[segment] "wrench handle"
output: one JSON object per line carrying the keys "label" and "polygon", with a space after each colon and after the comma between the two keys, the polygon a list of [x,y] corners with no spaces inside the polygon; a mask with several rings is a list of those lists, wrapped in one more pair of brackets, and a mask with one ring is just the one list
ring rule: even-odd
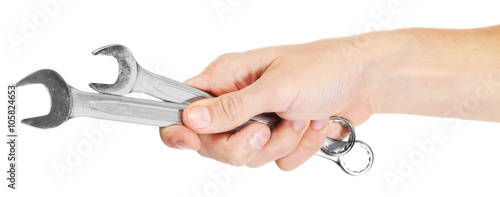
{"label": "wrench handle", "polygon": [[71,88],[73,110],[71,117],[90,117],[109,120],[148,125],[164,127],[174,124],[182,124],[182,111],[188,104],[155,101],[105,94],[87,93]]}
{"label": "wrench handle", "polygon": [[140,92],[148,94],[161,100],[166,101],[178,103],[185,103],[189,104],[197,100],[205,98],[211,98],[212,95],[188,85],[154,73],[148,71],[140,66],[138,66],[138,74],[137,79],[132,92]]}
{"label": "wrench handle", "polygon": [[244,124],[240,126],[233,130],[234,131],[240,130],[249,124],[253,123],[254,122],[260,122],[268,125],[271,131],[275,129],[281,121],[282,119],[274,113],[262,113],[252,118]]}
{"label": "wrench handle", "polygon": [[[145,93],[162,100],[169,102],[184,103],[189,104],[197,100],[208,98],[213,98],[213,96],[208,93],[188,85],[154,73],[149,71],[145,69],[138,65],[138,74],[136,82],[139,83],[134,85],[133,91]],[[281,118],[274,113],[264,113],[254,117],[246,123],[239,127],[234,130],[240,130],[247,125],[253,122],[261,122],[266,124],[272,129],[276,128],[281,120]]]}
{"label": "wrench handle", "polygon": [[[119,96],[107,94],[86,93],[73,88],[71,88],[73,110],[71,116],[74,117],[90,117],[109,120],[132,123],[156,126],[163,127],[175,124],[182,124],[182,110],[189,105],[188,104],[156,101]],[[260,114],[241,126],[233,130],[234,131],[241,130],[244,126],[257,121],[267,124],[271,129],[275,128],[281,119],[276,114]]]}

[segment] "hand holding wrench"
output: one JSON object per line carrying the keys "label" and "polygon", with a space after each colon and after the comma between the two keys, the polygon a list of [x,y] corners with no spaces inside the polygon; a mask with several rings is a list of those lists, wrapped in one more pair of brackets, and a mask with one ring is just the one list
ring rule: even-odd
{"label": "hand holding wrench", "polygon": [[[114,56],[118,61],[120,74],[114,84],[106,84],[90,83],[92,88],[102,94],[88,93],[80,91],[68,85],[56,71],[46,69],[38,71],[29,75],[18,82],[17,86],[40,83],[46,86],[51,96],[51,109],[48,115],[21,120],[25,124],[44,129],[57,127],[72,117],[88,117],[164,127],[174,124],[182,124],[182,110],[190,103],[203,98],[212,98],[210,94],[187,85],[153,73],[146,70],[139,66],[129,49],[121,45],[109,45],[93,51],[94,55],[102,54]],[[330,122],[338,122],[349,128],[350,136],[348,142],[326,139],[322,149],[316,154],[337,163],[346,173],[353,175],[359,175],[369,171],[373,162],[373,153],[367,143],[356,141],[354,130],[347,120],[336,117],[331,117]],[[368,156],[367,166],[360,170],[349,169],[342,157],[355,145],[361,146],[366,152]],[[233,131],[239,130],[252,122],[258,121],[267,124],[272,131],[282,119],[273,113],[266,114],[256,116]],[[124,95],[132,92],[143,92],[167,102],[148,100],[124,97],[116,95]]]}
{"label": "hand holding wrench", "polygon": [[[42,84],[48,89],[51,100],[51,107],[50,111],[47,115],[24,119],[21,122],[28,125],[45,129],[53,128],[61,125],[72,117],[89,117],[110,120],[149,125],[164,127],[174,124],[182,124],[181,114],[183,109],[188,105],[184,103],[175,103],[132,98],[107,94],[88,93],[80,91],[68,85],[62,77],[57,72],[47,69],[34,72],[18,82],[15,86],[21,86],[33,84]],[[353,175],[359,175],[364,173],[369,170],[373,161],[373,154],[370,148],[364,143],[355,140],[354,130],[346,120],[339,118],[332,118],[331,121],[339,121],[343,124],[349,126],[350,137],[348,142],[327,139],[324,144],[322,149],[318,151],[318,155],[333,161],[339,165],[346,173]],[[360,171],[351,170],[343,161],[343,156],[356,144],[361,144],[368,154],[368,165]],[[244,125],[235,129],[240,130]]]}
{"label": "hand holding wrench", "polygon": [[[118,61],[119,71],[118,77],[114,84],[89,83],[89,86],[99,93],[103,93],[119,95],[125,95],[132,92],[140,92],[148,94],[164,101],[189,104],[197,100],[208,98],[212,98],[213,96],[203,91],[190,86],[148,71],[140,66],[136,61],[131,51],[126,46],[114,44],[102,47],[92,52],[93,55],[106,55],[115,57]],[[282,119],[273,113],[265,113],[255,116],[239,128],[256,121],[267,124],[271,130],[275,128]]]}

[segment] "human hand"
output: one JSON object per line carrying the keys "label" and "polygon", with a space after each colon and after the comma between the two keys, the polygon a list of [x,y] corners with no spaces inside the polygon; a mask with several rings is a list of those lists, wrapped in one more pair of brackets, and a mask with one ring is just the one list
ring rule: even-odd
{"label": "human hand", "polygon": [[[270,47],[239,53],[233,53],[222,55],[210,64],[201,74],[185,82],[190,85],[211,93],[220,97],[197,101],[186,108],[183,114],[184,126],[176,125],[161,129],[161,136],[166,145],[175,148],[185,148],[197,150],[203,156],[234,165],[247,165],[251,167],[257,167],[274,160],[282,170],[292,170],[300,165],[317,152],[327,136],[339,140],[348,134],[337,124],[326,124],[332,115],[341,116],[351,121],[352,125],[358,125],[367,120],[372,113],[369,97],[363,92],[364,84],[363,69],[366,62],[364,58],[348,59],[337,45],[348,41],[344,39],[323,40],[305,44]],[[252,117],[263,112],[275,112],[284,119],[272,133],[264,123],[252,123],[240,131],[233,133],[222,133],[243,124]],[[198,140],[194,133],[200,134]]]}
{"label": "human hand", "polygon": [[[500,122],[499,109],[500,91],[495,91],[500,85],[499,57],[500,25],[490,27],[464,30],[430,29],[420,28],[376,32],[343,38],[327,39],[305,44],[270,47],[239,53],[225,54],[216,59],[199,75],[190,79],[186,83],[220,97],[198,101],[188,106],[183,113],[184,126],[178,125],[162,128],[160,133],[165,145],[176,148],[181,147],[197,150],[201,155],[234,165],[260,166],[274,160],[282,170],[291,170],[300,165],[318,150],[327,135],[332,138],[343,138],[346,134],[338,124],[325,124],[331,115],[345,117],[355,126],[360,125],[373,113],[398,113]],[[271,134],[267,126],[261,123],[252,123],[236,133],[224,133],[244,123],[252,117],[263,112],[275,112],[284,119]]]}

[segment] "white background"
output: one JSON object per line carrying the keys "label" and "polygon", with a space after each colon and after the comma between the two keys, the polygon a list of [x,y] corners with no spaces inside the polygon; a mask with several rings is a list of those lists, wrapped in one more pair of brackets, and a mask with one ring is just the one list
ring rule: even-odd
{"label": "white background", "polygon": [[[169,149],[159,139],[158,128],[84,118],[74,119],[53,130],[42,130],[20,125],[18,190],[12,191],[6,187],[6,181],[1,181],[1,196],[86,196],[90,195],[207,196],[315,196],[407,195],[411,196],[436,195],[498,195],[499,175],[500,125],[496,123],[457,121],[436,118],[401,115],[376,115],[357,129],[357,137],[371,144],[376,156],[374,166],[368,174],[358,177],[347,176],[333,163],[315,156],[293,172],[282,172],[272,163],[256,169],[244,167],[221,183],[213,179],[211,174],[228,174],[227,165],[202,157],[193,152]],[[121,43],[131,48],[139,63],[145,68],[168,77],[181,81],[197,74],[212,60],[222,53],[247,50],[264,46],[307,42],[323,38],[353,35],[376,22],[382,29],[393,29],[410,27],[469,28],[500,24],[500,15],[498,1],[421,1],[399,0],[399,11],[381,24],[371,13],[387,12],[389,1],[328,1],[324,0],[294,1],[230,1],[222,0],[188,1],[77,1],[59,2],[56,10],[48,13],[39,5],[52,0],[4,1],[0,4],[1,36],[2,84],[14,82],[39,69],[48,68],[58,71],[72,87],[91,92],[88,82],[114,82],[117,74],[116,61],[110,57],[94,57],[89,52],[106,44]],[[41,115],[49,111],[49,96],[41,86],[28,86],[20,89],[19,110],[20,118]],[[88,141],[84,134],[89,131],[109,132],[104,134],[101,142],[94,146],[85,157],[59,180],[53,168],[54,163],[64,164],[70,150]],[[444,132],[444,141],[434,143],[434,148],[426,154],[414,143],[431,139],[435,130]],[[219,15],[213,5],[215,1],[230,6],[231,10]],[[7,168],[7,146],[3,144],[0,170]],[[29,35],[22,35],[23,27],[35,22],[36,31]],[[402,174],[397,170],[412,158],[411,169]],[[8,36],[24,36],[24,43],[12,44]],[[400,177],[399,182],[392,183],[386,179],[390,175]],[[0,177],[7,176],[4,170]]]}

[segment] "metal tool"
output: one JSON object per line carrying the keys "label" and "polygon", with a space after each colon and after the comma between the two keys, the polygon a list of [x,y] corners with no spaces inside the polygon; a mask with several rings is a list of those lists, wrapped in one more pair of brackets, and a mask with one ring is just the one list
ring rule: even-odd
{"label": "metal tool", "polygon": [[57,72],[47,69],[34,72],[21,80],[15,85],[20,86],[32,84],[42,84],[48,89],[51,99],[51,107],[50,112],[46,115],[22,120],[21,122],[35,127],[47,129],[56,127],[73,117],[90,117],[102,119],[134,123],[158,126],[168,126],[174,124],[182,124],[181,115],[182,111],[188,104],[165,102],[155,101],[118,96],[106,94],[88,93],[80,91],[68,85],[62,77]]}
{"label": "metal tool", "polygon": [[[348,174],[356,176],[361,175],[369,171],[373,165],[374,159],[374,155],[372,150],[368,144],[362,141],[356,139],[355,135],[355,131],[352,125],[346,119],[339,117],[331,117],[330,122],[339,123],[348,129],[349,137],[347,142],[345,141],[334,140],[327,137],[323,145],[316,155],[323,157],[334,162],[341,167],[342,170]],[[363,149],[367,156],[366,159],[366,165],[361,167],[360,169],[356,169],[349,166],[345,161],[344,156],[352,150],[355,145]]]}
{"label": "metal tool", "polygon": [[[67,84],[63,78],[56,72],[48,69],[44,69],[31,74],[24,78],[15,85],[20,86],[38,83],[45,85],[48,90],[51,97],[51,109],[48,115],[21,120],[24,123],[36,127],[47,129],[59,126],[72,117],[90,117],[102,119],[149,125],[163,127],[175,124],[182,124],[182,110],[189,104],[156,101],[132,98],[107,94],[86,93],[76,89]],[[266,123],[271,128],[275,128],[280,121],[280,119],[268,117]],[[250,121],[235,129],[234,131],[239,130],[252,122]]]}
{"label": "metal tool", "polygon": [[[212,98],[213,96],[203,91],[183,83],[158,75],[143,68],[136,61],[131,51],[123,45],[114,44],[101,47],[92,52],[93,55],[103,55],[112,56],[118,61],[119,72],[117,80],[113,84],[91,83],[88,85],[99,93],[103,93],[119,95],[125,95],[132,92],[142,92],[164,101],[189,104],[195,101],[206,98]],[[252,118],[245,124],[240,127],[241,128],[253,122],[261,122],[267,124],[272,130],[277,126],[281,119],[275,113],[263,113]]]}
{"label": "metal tool", "polygon": [[[125,95],[132,92],[140,92],[145,93],[157,98],[165,101],[190,104],[190,103],[200,99],[213,97],[211,95],[203,91],[190,86],[162,76],[153,73],[141,67],[135,59],[131,51],[126,46],[114,44],[101,47],[92,52],[93,55],[104,55],[113,56],[118,61],[119,71],[118,78],[114,84],[89,83],[90,87],[100,93],[104,93],[120,95]],[[350,135],[348,142],[327,139],[318,155],[326,158],[335,162],[347,173],[353,175],[359,175],[368,171],[371,167],[373,163],[373,153],[370,147],[364,142],[355,140],[355,134],[354,129],[348,121],[339,117],[332,117],[329,122],[337,122],[347,127]],[[351,150],[355,144],[359,144],[365,149],[368,154],[368,163],[365,168],[358,170],[348,168],[343,161],[344,155]],[[251,119],[247,124],[256,121],[263,122],[267,124],[281,119],[275,114],[261,114]],[[246,124],[239,127],[238,129],[243,128]]]}
{"label": "metal tool", "polygon": [[[139,66],[129,49],[121,45],[110,45],[94,50],[93,55],[109,55],[115,57],[119,64],[119,76],[114,84],[105,84],[93,83],[89,84],[95,91],[105,94],[86,93],[69,86],[57,72],[47,69],[38,71],[29,75],[18,82],[17,86],[39,83],[44,84],[49,91],[52,103],[50,112],[46,115],[22,120],[25,124],[44,129],[57,127],[72,117],[88,117],[157,126],[163,127],[175,124],[182,124],[182,110],[189,104],[197,100],[212,97],[212,95],[190,86],[150,72]],[[348,121],[339,117],[332,117],[329,121],[339,123],[347,127],[350,135],[347,142],[330,139],[326,139],[321,150],[316,154],[337,163],[345,172],[351,175],[359,175],[368,171],[373,163],[373,152],[367,144],[361,141],[356,141],[354,129]],[[368,155],[368,164],[363,168],[358,170],[349,168],[344,161],[344,156],[356,145],[361,146]],[[273,130],[282,119],[273,113],[265,113],[257,116],[232,131],[236,131],[255,121],[266,123]],[[143,92],[167,102],[154,101],[120,96],[131,92]]]}
{"label": "metal tool", "polygon": [[140,66],[136,61],[131,51],[126,47],[122,45],[107,45],[92,52],[93,55],[102,55],[113,56],[118,61],[119,71],[117,80],[113,84],[91,83],[88,85],[98,92],[103,93],[119,95],[125,95],[132,92],[142,92],[165,101],[188,104],[196,100],[206,98],[211,98],[212,96],[205,92],[190,86],[148,71]]}
{"label": "metal tool", "polygon": [[[149,125],[164,127],[174,124],[182,124],[182,110],[189,104],[154,101],[107,94],[88,93],[80,91],[68,85],[62,77],[57,72],[47,69],[34,72],[18,82],[15,86],[21,86],[33,84],[42,84],[48,89],[51,100],[51,107],[50,111],[47,115],[24,119],[20,122],[31,126],[46,129],[53,128],[61,125],[69,119],[75,117],[89,117],[110,120]],[[330,122],[338,122],[348,127],[350,136],[347,142],[329,139],[326,140],[322,148],[317,154],[335,162],[346,172],[352,175],[359,175],[369,170],[373,161],[373,153],[367,144],[359,141],[355,141],[355,135],[354,130],[347,120],[337,117],[332,117]],[[365,168],[357,171],[349,168],[342,161],[343,156],[350,151],[355,144],[362,144],[369,154],[369,165]],[[241,127],[234,130],[242,129]]]}

